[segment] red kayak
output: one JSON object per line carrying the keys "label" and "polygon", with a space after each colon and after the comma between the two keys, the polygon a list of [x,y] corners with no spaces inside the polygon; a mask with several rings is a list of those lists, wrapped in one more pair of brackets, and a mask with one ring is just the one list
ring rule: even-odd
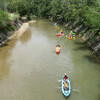
{"label": "red kayak", "polygon": [[57,36],[61,36],[65,34],[63,33],[64,34],[59,33],[57,34],[55,35]]}
{"label": "red kayak", "polygon": [[56,34],[56,36],[59,36],[59,34]]}

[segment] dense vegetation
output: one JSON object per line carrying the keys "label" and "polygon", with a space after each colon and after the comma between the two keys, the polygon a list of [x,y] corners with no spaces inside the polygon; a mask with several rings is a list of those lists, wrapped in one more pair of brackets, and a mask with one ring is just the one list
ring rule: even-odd
{"label": "dense vegetation", "polygon": [[[0,0],[0,28],[3,27],[4,27],[8,24],[9,20],[7,13],[2,11],[7,11],[13,13],[18,13],[22,16],[28,15],[28,18],[32,18],[29,16],[36,15],[38,17],[47,18],[51,18],[56,21],[61,22],[67,22],[71,21],[72,24],[73,22],[73,27],[77,27],[77,26],[81,25],[86,28],[89,32],[90,33],[88,37],[91,42],[94,42],[96,37],[99,36],[100,36],[100,0]],[[82,32],[81,34],[83,34]]]}
{"label": "dense vegetation", "polygon": [[[64,22],[65,20],[66,22],[71,21],[74,23],[72,24],[76,26],[82,24],[83,24],[83,25],[88,27],[92,29],[92,32],[97,33],[95,32],[100,32],[97,30],[100,30],[100,19],[99,21],[100,17],[100,2],[99,2],[100,0],[1,0],[0,5],[1,9],[6,10],[10,12],[17,13],[19,13],[21,16],[26,15],[30,16],[31,15],[35,15],[39,17],[49,18],[52,17],[54,21],[55,20],[62,21]],[[100,34],[100,33],[98,33],[96,34]]]}
{"label": "dense vegetation", "polygon": [[3,11],[0,9],[0,28],[3,28],[7,26],[10,20],[9,17],[8,13]]}

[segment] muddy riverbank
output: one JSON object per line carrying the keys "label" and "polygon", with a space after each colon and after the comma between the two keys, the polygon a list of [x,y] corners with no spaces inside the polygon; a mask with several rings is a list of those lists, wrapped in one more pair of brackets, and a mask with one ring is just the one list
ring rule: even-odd
{"label": "muddy riverbank", "polygon": [[[25,20],[23,21],[22,20],[18,20],[17,22],[13,22],[13,24],[12,25],[15,25],[14,28],[17,28],[15,30],[13,29],[13,31],[10,31],[6,29],[6,30],[0,31],[0,33],[2,34],[0,37],[1,37],[2,39],[1,39],[2,41],[0,41],[0,46],[2,47],[3,45],[5,45],[6,42],[14,38],[14,37],[16,37],[16,39],[20,38],[29,29],[29,24],[31,24],[36,22],[36,20],[26,21]],[[13,28],[13,26],[12,27]],[[16,24],[16,25],[15,24]]]}

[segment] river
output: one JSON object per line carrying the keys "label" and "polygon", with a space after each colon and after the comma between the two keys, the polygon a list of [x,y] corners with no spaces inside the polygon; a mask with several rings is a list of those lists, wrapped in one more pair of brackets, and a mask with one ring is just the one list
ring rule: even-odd
{"label": "river", "polygon": [[[97,61],[91,54],[91,52],[82,41],[78,36],[75,40],[67,40],[65,36],[56,38],[56,33],[59,31],[54,28],[54,23],[47,20],[42,19],[38,19],[35,23],[30,25],[30,30],[29,30],[23,34],[23,36],[18,39],[13,39],[7,43],[4,47],[0,48],[0,100],[100,100],[100,65]],[[61,83],[58,81],[61,80],[62,76],[65,72],[68,74],[71,82],[72,90],[71,95],[67,98],[64,97],[60,89]],[[54,47],[58,44],[62,45],[61,46],[61,52],[58,56],[54,51]],[[71,31],[66,29],[62,26],[59,27],[63,28],[65,34],[69,33]]]}

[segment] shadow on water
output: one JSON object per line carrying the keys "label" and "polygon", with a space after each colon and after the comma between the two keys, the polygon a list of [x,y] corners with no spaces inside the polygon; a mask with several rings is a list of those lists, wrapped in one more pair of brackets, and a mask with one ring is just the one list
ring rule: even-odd
{"label": "shadow on water", "polygon": [[76,41],[73,43],[76,45],[86,45],[84,42]]}
{"label": "shadow on water", "polygon": [[7,42],[2,44],[1,46],[0,44],[0,47],[4,47],[9,46],[8,42],[12,41],[11,40],[7,40]]}
{"label": "shadow on water", "polygon": [[64,96],[65,99],[69,99],[70,95],[69,96],[65,97],[67,96]]}
{"label": "shadow on water", "polygon": [[83,45],[84,46],[81,46],[73,49],[76,50],[89,50],[89,48]]}
{"label": "shadow on water", "polygon": [[1,47],[3,47],[8,46],[10,45],[6,43],[0,46]]}
{"label": "shadow on water", "polygon": [[0,82],[5,79],[5,78],[9,76],[10,70],[11,62],[9,62],[9,59],[12,54],[12,51],[15,46],[16,42],[16,40],[13,41],[12,39],[11,41],[7,42],[4,46],[0,48]]}
{"label": "shadow on water", "polygon": [[92,56],[86,55],[83,57],[88,60],[90,62],[95,64],[99,64],[99,63],[95,57],[91,55]]}
{"label": "shadow on water", "polygon": [[97,100],[100,100],[100,93],[97,98]]}
{"label": "shadow on water", "polygon": [[73,43],[78,46],[78,47],[73,50],[91,50],[90,47],[89,47],[85,44],[87,43],[76,41]]}
{"label": "shadow on water", "polygon": [[[83,52],[87,50],[87,51],[92,49],[88,46],[87,46],[85,42],[75,41],[74,44],[76,45],[74,49],[76,51],[83,51]],[[93,53],[88,54],[90,55],[86,54],[88,55],[83,55],[84,59],[88,60],[90,63],[93,63],[98,65],[99,63],[99,62],[96,58],[96,57],[91,54]]]}

